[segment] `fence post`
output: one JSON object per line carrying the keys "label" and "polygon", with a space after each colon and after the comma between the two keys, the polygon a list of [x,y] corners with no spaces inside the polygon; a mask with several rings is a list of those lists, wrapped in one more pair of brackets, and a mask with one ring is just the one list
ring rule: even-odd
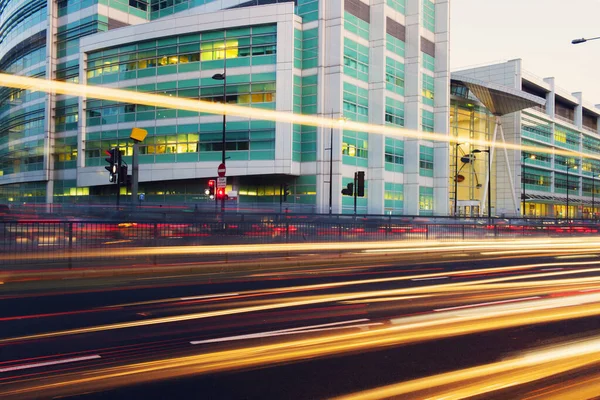
{"label": "fence post", "polygon": [[69,244],[68,248],[69,256],[69,269],[72,269],[72,255],[73,235],[73,222],[71,221],[69,222],[68,223],[68,230]]}
{"label": "fence post", "polygon": [[285,226],[286,232],[286,243],[289,243],[289,227],[290,229],[289,222],[289,221],[286,217],[286,222]]}
{"label": "fence post", "polygon": [[69,222],[68,225],[69,244],[69,251],[73,250],[72,249],[73,241],[73,222]]}
{"label": "fence post", "polygon": [[462,231],[462,238],[464,241],[465,237],[465,225],[463,224],[461,225]]}
{"label": "fence post", "polygon": [[426,234],[426,240],[429,240],[429,232],[430,226],[428,223],[426,226],[425,224]]}

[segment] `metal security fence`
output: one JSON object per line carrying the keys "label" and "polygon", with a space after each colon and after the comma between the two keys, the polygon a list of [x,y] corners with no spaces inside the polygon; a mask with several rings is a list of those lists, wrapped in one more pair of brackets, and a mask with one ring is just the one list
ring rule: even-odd
{"label": "metal security fence", "polygon": [[456,240],[498,237],[586,235],[598,233],[598,225],[508,225],[504,224],[396,223],[383,220],[317,221],[288,220],[284,219],[277,221],[220,221],[216,220],[183,222],[122,222],[84,221],[10,221],[0,222],[0,251],[4,253],[22,251],[81,251],[93,248],[218,244],[253,243],[259,244],[307,242],[385,240]]}

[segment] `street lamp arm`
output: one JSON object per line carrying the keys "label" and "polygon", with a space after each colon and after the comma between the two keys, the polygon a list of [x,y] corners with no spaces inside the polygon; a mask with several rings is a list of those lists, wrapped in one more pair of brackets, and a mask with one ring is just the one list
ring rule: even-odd
{"label": "street lamp arm", "polygon": [[584,38],[573,39],[571,43],[573,44],[577,44],[586,43],[584,42],[600,39],[600,35],[599,37],[595,37],[591,38],[588,39]]}

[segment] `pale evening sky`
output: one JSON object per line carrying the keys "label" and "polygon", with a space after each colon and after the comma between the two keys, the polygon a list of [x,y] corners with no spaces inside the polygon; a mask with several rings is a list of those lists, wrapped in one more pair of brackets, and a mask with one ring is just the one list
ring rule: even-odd
{"label": "pale evening sky", "polygon": [[451,51],[450,56],[451,70],[455,71],[463,67],[488,64],[518,58],[523,60],[523,68],[539,77],[555,77],[555,84],[571,93],[581,91],[586,102],[593,104],[600,104],[600,39],[577,45],[570,44],[572,39],[584,37],[588,38],[600,36],[600,0],[451,0]]}

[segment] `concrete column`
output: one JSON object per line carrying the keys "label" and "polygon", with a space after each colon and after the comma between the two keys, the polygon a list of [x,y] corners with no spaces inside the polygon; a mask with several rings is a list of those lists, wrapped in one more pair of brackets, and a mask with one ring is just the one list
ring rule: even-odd
{"label": "concrete column", "polygon": [[[277,48],[276,81],[276,91],[277,95],[276,110],[286,112],[293,112],[293,94],[294,80],[293,62],[294,60],[294,46],[289,46],[288,43],[294,43],[294,23],[290,20],[277,22]],[[279,174],[292,174],[293,124],[282,122],[276,122],[276,129],[275,154],[277,154],[275,168],[275,172]],[[299,174],[299,165],[298,170],[295,174]]]}
{"label": "concrete column", "polygon": [[575,92],[571,94],[577,99],[577,103],[579,103],[575,106],[574,115],[574,123],[580,131],[583,127],[583,103],[582,92]]}
{"label": "concrete column", "polygon": [[[56,95],[49,92],[46,96],[45,106],[44,131],[44,165],[46,185],[46,203],[53,203],[55,174],[54,173],[55,124],[55,117]],[[56,42],[55,38],[57,33],[58,17],[57,13],[58,9],[56,0],[50,0],[47,4],[47,18],[48,24],[46,38],[46,79],[51,80],[56,79],[56,65],[57,61]],[[83,154],[78,153],[78,158],[83,158]],[[82,119],[80,114],[80,120]]]}
{"label": "concrete column", "polygon": [[[450,40],[450,19],[449,0],[437,0],[435,4],[436,19],[435,34],[435,72],[434,83],[435,87],[434,108],[434,128],[437,133],[449,135],[450,89],[450,71],[449,62]],[[434,215],[449,215],[449,203],[448,199],[449,187],[449,143],[436,141],[433,145],[434,149],[434,179],[433,183],[434,193]]]}
{"label": "concrete column", "polygon": [[[333,0],[326,2],[320,2],[319,17],[319,32],[318,95],[317,103],[318,115],[330,119],[332,114],[336,120],[342,116],[343,72],[343,0]],[[330,151],[324,149],[330,146],[330,128],[317,128],[317,164],[316,168],[317,182],[317,213],[328,213],[329,203],[329,177]],[[334,214],[341,213],[341,201],[342,179],[341,170],[342,160],[341,149],[343,133],[341,129],[333,129],[333,136],[333,196],[332,209]]]}
{"label": "concrete column", "polygon": [[555,78],[553,77],[549,77],[543,79],[550,87],[550,92],[546,94],[546,112],[553,120],[555,117]]}
{"label": "concrete column", "polygon": [[[369,75],[369,123],[374,124],[385,125],[385,100],[386,82],[385,77],[386,55],[386,29],[385,0],[371,0],[370,12]],[[369,134],[369,143],[368,166],[366,177],[368,184],[367,196],[368,200],[367,213],[372,214],[383,214],[385,203],[384,197],[385,189],[385,136],[378,134]]]}
{"label": "concrete column", "polygon": [[[422,99],[422,76],[421,72],[422,58],[420,47],[421,40],[420,27],[422,8],[422,0],[406,0],[406,42],[405,49],[405,128],[417,131],[421,131]],[[418,215],[419,211],[419,151],[420,141],[416,139],[407,139],[405,143],[404,172],[404,213],[411,215]]]}

